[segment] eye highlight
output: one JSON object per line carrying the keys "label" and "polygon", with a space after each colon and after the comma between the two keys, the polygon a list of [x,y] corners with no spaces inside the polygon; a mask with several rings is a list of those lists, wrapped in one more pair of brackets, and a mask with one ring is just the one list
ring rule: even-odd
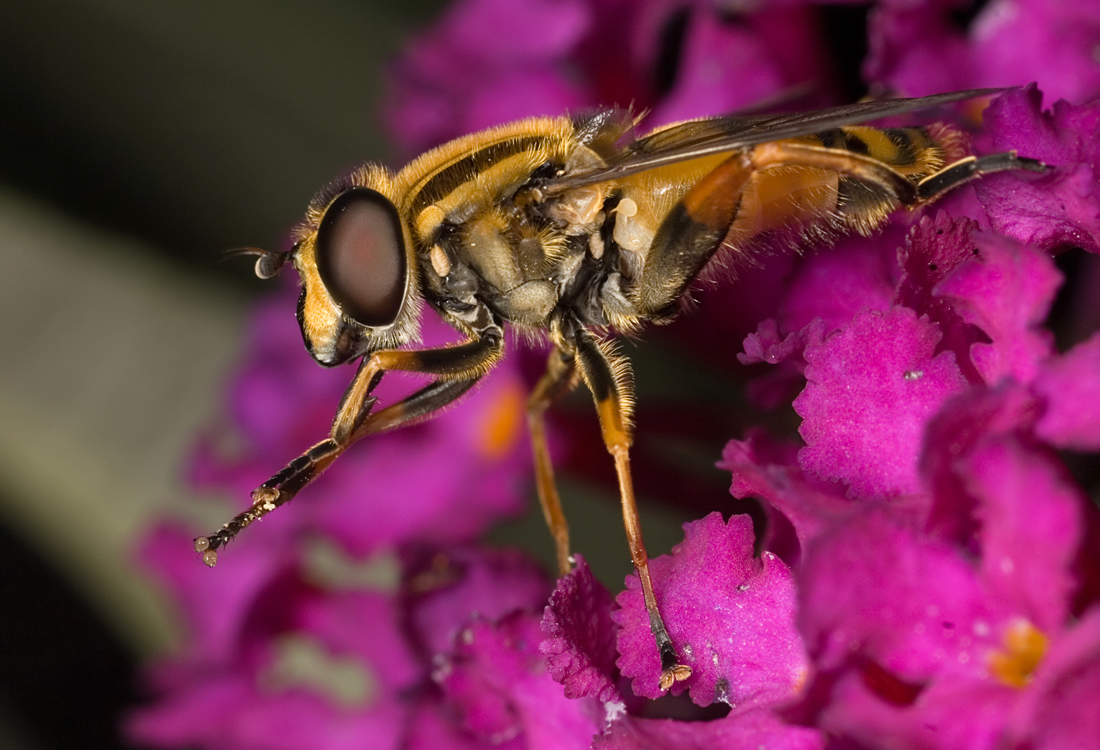
{"label": "eye highlight", "polygon": [[390,200],[376,191],[362,187],[350,189],[334,200],[327,210],[318,229],[315,250],[318,273],[328,292],[347,316],[368,327],[380,327],[394,324],[400,311],[406,285],[407,259],[399,218],[396,209]]}

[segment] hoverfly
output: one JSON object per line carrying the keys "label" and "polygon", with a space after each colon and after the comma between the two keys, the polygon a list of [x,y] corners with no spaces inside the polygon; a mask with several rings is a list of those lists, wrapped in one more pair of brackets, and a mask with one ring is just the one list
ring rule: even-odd
{"label": "hoverfly", "polygon": [[[245,249],[257,256],[256,275],[270,279],[289,259],[304,282],[297,313],[306,346],[317,362],[330,367],[358,358],[362,361],[339,406],[329,437],[314,445],[253,492],[251,507],[194,545],[208,565],[216,564],[217,550],[250,524],[291,499],[356,440],[425,419],[467,392],[503,355],[505,325],[542,333],[553,344],[548,363],[527,404],[538,495],[553,537],[560,573],[570,571],[569,533],[556,490],[544,427],[546,408],[583,380],[594,397],[604,441],[616,467],[628,542],[662,660],[662,689],[689,676],[667,633],[653,593],[631,479],[632,380],[629,362],[617,352],[607,334],[634,331],[645,321],[664,322],[679,312],[687,288],[718,257],[748,253],[754,239],[772,231],[813,239],[850,231],[870,234],[899,206],[914,208],[979,175],[1008,170],[1043,171],[1044,164],[1009,152],[978,157],[966,154],[961,134],[947,126],[872,129],[859,123],[997,92],[977,90],[912,99],[882,100],[795,114],[716,117],[673,124],[634,139],[635,118],[619,109],[572,117],[528,119],[459,138],[424,154],[396,173],[371,163],[319,191],[286,252]],[[400,349],[415,340],[424,301],[468,338],[462,343],[438,349]],[[399,402],[377,410],[373,390],[389,370],[433,375],[434,381]]]}

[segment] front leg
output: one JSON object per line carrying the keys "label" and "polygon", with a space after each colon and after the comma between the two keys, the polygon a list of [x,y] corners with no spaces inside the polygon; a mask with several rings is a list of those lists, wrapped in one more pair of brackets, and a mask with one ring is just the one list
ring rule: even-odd
{"label": "front leg", "polygon": [[[252,506],[232,519],[214,534],[195,539],[195,547],[207,565],[212,566],[217,562],[217,549],[226,544],[245,528],[290,500],[352,444],[366,435],[379,433],[429,418],[433,413],[462,396],[499,360],[503,352],[503,336],[500,328],[494,327],[477,338],[456,346],[418,351],[388,350],[374,353],[364,360],[343,398],[329,437],[304,452],[252,493]],[[385,372],[394,370],[427,373],[442,377],[401,401],[376,413],[371,412],[376,400],[371,394]]]}

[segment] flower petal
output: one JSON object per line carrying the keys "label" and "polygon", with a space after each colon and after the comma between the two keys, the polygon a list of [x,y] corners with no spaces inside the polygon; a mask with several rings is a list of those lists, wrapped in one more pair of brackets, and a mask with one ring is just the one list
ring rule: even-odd
{"label": "flower petal", "polygon": [[1019,241],[1034,244],[1045,250],[1061,246],[1080,246],[1092,252],[1100,252],[1100,163],[1100,147],[1095,136],[1100,130],[1100,100],[1077,106],[1059,100],[1049,112],[1041,110],[1042,95],[1034,85],[1022,90],[1008,91],[993,102],[986,111],[985,122],[994,149],[1001,151],[1016,149],[1022,155],[1042,160],[1056,169],[1045,175],[1002,173],[983,178],[976,186],[977,196],[985,206],[994,229]]}
{"label": "flower petal", "polygon": [[991,594],[1045,632],[1056,632],[1068,616],[1070,598],[1077,584],[1071,566],[1076,557],[1082,534],[1081,508],[1085,499],[1062,467],[1047,453],[1026,449],[1015,436],[986,442],[965,458],[960,470],[969,490],[979,499],[978,512],[980,521],[981,575]]}
{"label": "flower petal", "polygon": [[[854,511],[856,504],[846,497],[843,486],[831,486],[807,476],[797,462],[798,447],[773,441],[760,431],[754,431],[743,441],[729,441],[717,466],[732,472],[731,494],[739,499],[752,496],[764,499],[769,521],[765,547],[792,565],[799,559],[799,552],[811,540]],[[796,539],[791,550],[792,543],[776,536],[785,528],[792,529]]]}
{"label": "flower petal", "polygon": [[1008,723],[1006,747],[1051,750],[1062,748],[1086,748],[1100,746],[1100,711],[1095,710],[1096,696],[1100,694],[1100,608],[1094,607],[1052,644],[1035,675],[1032,685],[1026,690]]}
{"label": "flower petal", "polygon": [[602,734],[595,739],[591,750],[757,750],[762,747],[771,750],[818,750],[824,747],[825,740],[822,734],[813,729],[788,725],[769,712],[757,708],[741,712],[734,712],[725,718],[709,721],[686,722],[667,719],[646,719],[627,715],[615,722]]}
{"label": "flower petal", "polygon": [[884,233],[873,238],[855,236],[846,238],[835,246],[812,254],[803,262],[788,285],[778,321],[782,330],[795,331],[809,325],[816,318],[822,318],[828,331],[844,326],[864,307],[886,311],[895,295],[895,259],[894,247],[902,242],[903,230],[891,223]]}
{"label": "flower petal", "polygon": [[[753,557],[753,530],[749,516],[735,516],[726,524],[717,512],[701,520],[685,524],[685,540],[673,549],[672,554],[649,561],[656,596],[669,633],[683,663],[694,670],[690,679],[671,688],[675,695],[689,689],[693,702],[704,707],[717,700],[736,706],[769,704],[785,700],[798,691],[806,678],[807,666],[800,638],[794,628],[794,589],[790,570],[776,555],[766,552],[758,559]],[[659,697],[660,662],[636,573],[627,578],[627,589],[616,598],[621,609],[612,616],[623,627],[618,636],[619,666],[624,676],[633,678],[634,693],[653,698]]]}
{"label": "flower petal", "polygon": [[858,655],[877,664],[907,683],[919,684],[949,667],[964,673],[985,674],[984,655],[999,644],[993,626],[1001,609],[988,599],[973,568],[956,548],[905,527],[886,509],[874,507],[810,542],[799,572],[799,624],[817,668],[827,670],[842,668]]}
{"label": "flower petal", "polygon": [[852,498],[865,499],[918,494],[922,489],[916,468],[925,424],[947,398],[967,385],[950,351],[933,356],[941,335],[936,327],[907,308],[896,307],[886,312],[865,310],[856,315],[849,326],[820,344],[806,346],[807,387],[794,403],[795,410],[804,418],[800,431],[807,444],[798,456],[803,468],[824,479],[846,481]]}
{"label": "flower petal", "polygon": [[544,614],[542,628],[546,636],[539,650],[546,657],[548,669],[553,679],[563,685],[568,699],[594,696],[604,703],[623,700],[617,688],[618,670],[616,666],[615,630],[611,615],[612,598],[609,591],[595,578],[583,557],[576,554],[576,568],[568,575],[560,578]]}
{"label": "flower petal", "polygon": [[539,617],[529,613],[515,613],[495,623],[476,620],[461,632],[453,653],[437,661],[433,677],[442,688],[449,702],[461,712],[465,729],[495,745],[521,735],[525,737],[527,747],[568,750],[588,746],[602,723],[603,708],[589,699],[570,700],[564,696],[561,687],[549,675],[539,648],[542,637]]}
{"label": "flower petal", "polygon": [[424,558],[408,561],[402,588],[409,612],[408,624],[416,641],[428,655],[447,653],[453,649],[455,637],[466,624],[473,613],[484,619],[496,620],[517,610],[538,611],[544,606],[550,589],[548,580],[540,566],[517,550],[496,550],[468,547],[430,551]]}
{"label": "flower petal", "polygon": [[898,254],[903,270],[903,275],[898,285],[895,303],[908,307],[938,325],[944,336],[939,346],[955,353],[956,361],[970,382],[981,382],[981,378],[970,360],[970,347],[980,338],[980,332],[965,322],[947,299],[933,295],[935,287],[961,264],[974,258],[978,251],[971,237],[978,227],[977,221],[964,217],[955,220],[945,211],[938,211],[934,218],[924,216],[908,235],[905,246]]}
{"label": "flower petal", "polygon": [[969,546],[974,530],[975,499],[959,475],[959,461],[971,453],[985,441],[1016,432],[1030,430],[1039,409],[1035,399],[1024,389],[1010,382],[996,389],[972,389],[954,398],[946,404],[928,425],[921,463],[921,473],[932,492],[932,502],[924,527],[934,535],[964,547]]}
{"label": "flower petal", "polygon": [[972,236],[981,256],[958,266],[934,291],[935,295],[948,301],[967,323],[977,326],[989,337],[992,343],[974,343],[970,350],[973,363],[986,382],[992,385],[1009,376],[1021,383],[1029,383],[1035,376],[1041,363],[1054,352],[1053,336],[1041,327],[1063,278],[1047,254],[998,235],[981,233]]}
{"label": "flower petal", "polygon": [[1045,400],[1045,409],[1035,427],[1038,436],[1059,447],[1082,451],[1100,451],[1100,333],[1096,333],[1088,340],[1076,346],[1063,356],[1047,359],[1031,387]]}

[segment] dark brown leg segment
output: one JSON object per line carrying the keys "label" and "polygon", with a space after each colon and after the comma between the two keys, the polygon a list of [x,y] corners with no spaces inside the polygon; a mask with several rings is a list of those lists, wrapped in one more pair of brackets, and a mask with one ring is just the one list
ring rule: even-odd
{"label": "dark brown leg segment", "polygon": [[1022,170],[1034,172],[1044,172],[1047,166],[1038,160],[1017,156],[1016,151],[977,157],[969,157],[948,165],[936,173],[929,176],[918,183],[919,202],[930,202],[946,192],[970,180],[986,174],[1011,170]]}
{"label": "dark brown leg segment", "polygon": [[547,444],[545,428],[545,412],[552,403],[575,387],[578,379],[573,356],[555,347],[549,357],[546,370],[528,399],[527,408],[527,418],[534,459],[537,491],[543,513],[555,543],[559,575],[567,575],[571,569],[571,555],[568,524],[562,509],[554,478],[552,464]]}
{"label": "dark brown leg segment", "polygon": [[681,663],[663,622],[655,596],[648,566],[648,556],[644,546],[630,470],[629,451],[632,441],[631,417],[632,413],[632,388],[628,362],[599,345],[587,332],[582,330],[576,335],[577,363],[584,379],[595,399],[605,446],[614,459],[618,478],[625,527],[633,563],[639,574],[646,608],[650,619],[651,630],[657,643],[662,669],[660,684],[662,690],[667,690],[676,682],[689,678],[693,670]]}

